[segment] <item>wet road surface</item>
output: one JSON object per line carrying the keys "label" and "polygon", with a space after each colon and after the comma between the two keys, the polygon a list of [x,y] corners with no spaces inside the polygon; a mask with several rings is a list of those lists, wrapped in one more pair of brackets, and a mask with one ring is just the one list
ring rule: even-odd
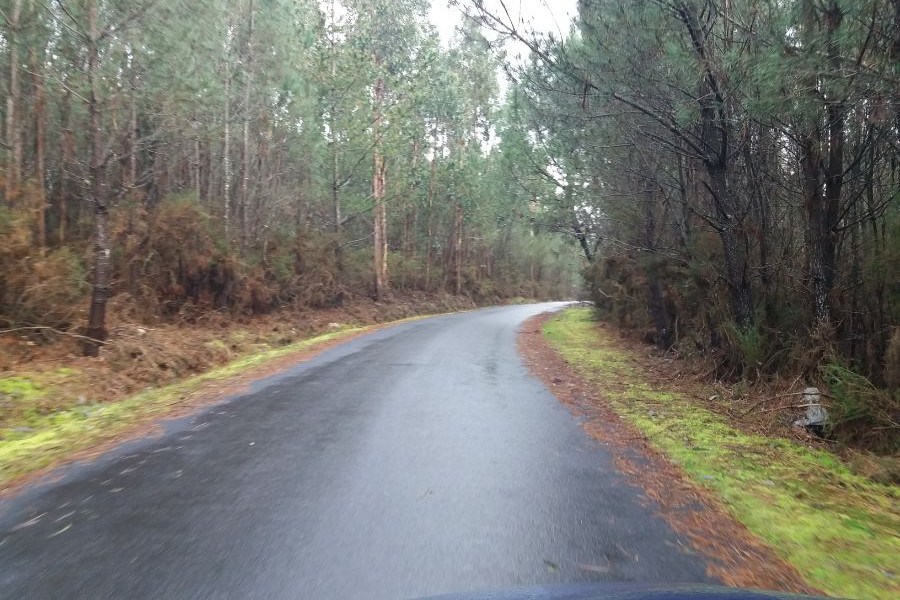
{"label": "wet road surface", "polygon": [[706,582],[704,565],[615,469],[610,454],[583,432],[576,418],[527,372],[516,351],[516,334],[524,319],[558,305],[532,305],[489,309],[411,322],[362,336],[256,385],[249,392],[169,426],[165,436],[131,443],[91,464],[66,468],[58,482],[36,486],[0,503],[0,596],[7,598],[287,598],[394,599],[537,583],[604,580]]}

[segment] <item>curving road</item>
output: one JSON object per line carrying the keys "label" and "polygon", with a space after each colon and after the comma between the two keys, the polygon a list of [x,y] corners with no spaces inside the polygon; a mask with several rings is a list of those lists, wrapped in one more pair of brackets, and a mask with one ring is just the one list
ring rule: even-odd
{"label": "curving road", "polygon": [[277,598],[395,599],[544,582],[611,580],[706,582],[703,560],[685,550],[682,542],[615,470],[610,454],[583,432],[577,421],[524,367],[516,351],[516,334],[524,319],[560,305],[546,304],[489,309],[410,322],[360,337],[256,385],[251,391],[190,418],[168,424],[165,436],[131,443],[91,464],[63,469],[60,481],[35,487],[0,503],[0,596],[7,598]]}

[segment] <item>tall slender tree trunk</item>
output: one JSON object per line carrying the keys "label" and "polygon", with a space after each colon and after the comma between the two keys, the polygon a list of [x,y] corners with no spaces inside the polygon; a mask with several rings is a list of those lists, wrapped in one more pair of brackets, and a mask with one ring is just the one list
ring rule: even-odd
{"label": "tall slender tree trunk", "polygon": [[730,290],[731,300],[731,312],[738,327],[745,328],[751,324],[753,312],[752,296],[749,267],[749,256],[745,242],[741,237],[736,215],[726,207],[731,203],[727,181],[726,168],[708,164],[707,169],[710,180],[710,187],[716,209],[718,224],[718,232],[723,248],[726,281]]}
{"label": "tall slender tree trunk", "polygon": [[380,301],[386,297],[388,283],[387,276],[387,246],[386,223],[386,213],[384,201],[385,181],[385,161],[380,152],[376,152],[374,163],[375,171],[373,183],[373,196],[374,200],[373,213],[375,292],[376,299]]}
{"label": "tall slender tree trunk", "polygon": [[[754,207],[756,213],[759,248],[758,252],[760,280],[764,289],[768,289],[772,282],[769,260],[769,234],[771,219],[770,194],[769,189],[770,183],[761,177],[757,168],[757,164],[763,165],[763,172],[771,172],[773,159],[771,150],[773,146],[771,132],[766,126],[759,124],[755,152],[751,150],[750,144],[746,145],[745,155],[752,182]],[[773,308],[770,301],[772,294],[766,294],[766,310],[770,315]]]}
{"label": "tall slender tree trunk", "polygon": [[201,154],[201,142],[200,142],[199,134],[194,137],[193,144],[192,175],[192,185],[197,201],[203,204],[205,200],[202,193],[201,178],[201,167],[202,163]]}
{"label": "tall slender tree trunk", "polygon": [[89,81],[88,104],[90,123],[89,127],[90,147],[90,201],[93,207],[94,219],[94,238],[92,292],[86,336],[91,339],[84,344],[84,352],[86,356],[98,356],[101,344],[107,338],[106,319],[106,311],[109,294],[110,249],[108,235],[108,216],[103,177],[105,160],[103,155],[98,73],[99,51],[98,47],[99,35],[97,20],[97,1],[90,2],[88,17],[88,61],[87,72]]}
{"label": "tall slender tree trunk", "polygon": [[[404,256],[408,259],[413,257],[415,248],[415,237],[414,232],[417,216],[417,204],[414,202],[407,202],[404,206],[404,222],[403,241],[402,245]],[[411,181],[417,182],[417,173],[420,150],[418,138],[413,142],[412,151],[412,156]]]}
{"label": "tall slender tree trunk", "polygon": [[821,164],[820,143],[817,126],[812,125],[800,141],[800,162],[803,184],[804,206],[806,217],[805,246],[807,250],[808,269],[814,307],[814,319],[816,323],[823,323],[829,320],[829,310],[826,265],[827,224],[825,219],[824,198],[821,176]]}
{"label": "tall slender tree trunk", "polygon": [[[830,320],[830,298],[834,283],[837,265],[837,230],[844,176],[844,157],[846,109],[843,98],[843,93],[833,81],[827,92],[827,104],[826,113],[828,121],[828,162],[825,173],[824,238],[822,262],[824,266],[825,302],[825,313],[821,319]],[[843,19],[843,10],[837,1],[832,0],[826,10],[827,44],[828,63],[831,78],[836,79],[840,77],[841,67],[840,51],[837,38],[839,28]]]}
{"label": "tall slender tree trunk", "polygon": [[[330,154],[332,209],[333,213],[333,229],[337,237],[334,248],[335,258],[335,267],[339,276],[344,272],[343,250],[341,238],[343,215],[342,215],[339,147],[337,133],[337,53],[335,34],[333,29],[329,34],[330,56],[330,72],[329,109],[328,122],[330,137]],[[336,28],[335,0],[331,0],[330,27]]]}
{"label": "tall slender tree trunk", "polygon": [[729,188],[729,143],[732,126],[726,98],[722,94],[720,76],[713,68],[712,49],[708,41],[706,31],[700,22],[697,5],[691,2],[678,2],[675,6],[676,13],[687,29],[703,77],[699,87],[697,99],[700,111],[702,145],[704,149],[703,161],[708,179],[708,188],[716,221],[716,228],[723,247],[725,278],[730,291],[732,317],[740,328],[747,328],[752,320],[753,307],[747,241],[741,221],[743,210]]}
{"label": "tall slender tree trunk", "polygon": [[245,248],[249,237],[249,224],[251,220],[250,195],[249,187],[250,177],[250,132],[251,114],[250,101],[252,81],[253,54],[254,14],[254,0],[249,0],[248,9],[247,37],[245,55],[246,62],[242,67],[244,78],[242,121],[241,175],[240,206],[239,205],[241,230],[240,235],[241,248]]}
{"label": "tall slender tree trunk", "polygon": [[462,291],[462,257],[463,221],[463,209],[461,201],[457,201],[454,211],[453,262],[454,272],[454,293],[459,296]]}
{"label": "tall slender tree trunk", "polygon": [[[329,36],[330,66],[330,101],[328,122],[331,138],[330,151],[331,165],[331,184],[334,230],[336,234],[340,234],[342,227],[342,211],[340,193],[340,174],[339,151],[337,139],[337,51],[335,37],[336,33],[332,29]],[[336,13],[335,0],[330,2],[330,28],[336,28]]]}
{"label": "tall slender tree trunk", "polygon": [[74,135],[72,131],[70,122],[71,116],[71,91],[67,88],[62,97],[60,112],[60,127],[62,131],[62,137],[59,152],[59,187],[57,195],[57,205],[58,222],[57,239],[60,246],[65,245],[67,222],[67,207],[69,191],[69,181],[68,170],[72,162],[72,157],[74,153]]}
{"label": "tall slender tree trunk", "polygon": [[[860,202],[854,202],[850,208],[849,217],[851,221],[849,246],[850,258],[849,282],[850,294],[850,308],[847,320],[844,324],[847,341],[847,354],[859,364],[865,364],[865,355],[864,351],[866,338],[863,311],[864,300],[861,295],[863,291],[863,279],[861,259],[861,244],[864,234],[864,217],[860,209]],[[863,182],[862,189],[865,193],[871,181],[873,165],[866,164],[871,151],[866,150],[861,158],[851,165],[851,180]],[[861,106],[856,108],[855,115],[853,120],[855,133],[855,148],[865,148],[866,128],[865,109]],[[872,369],[869,374],[875,374]]]}
{"label": "tall slender tree trunk", "polygon": [[564,190],[565,196],[565,205],[571,215],[572,231],[581,248],[587,262],[591,263],[594,259],[594,255],[583,227],[578,218],[573,199],[573,189],[571,185],[567,185]]}
{"label": "tall slender tree trunk", "polygon": [[644,220],[644,242],[647,252],[651,254],[646,260],[646,274],[648,285],[648,304],[656,331],[655,341],[657,346],[663,350],[668,350],[674,341],[668,313],[666,307],[658,265],[659,261],[656,251],[656,200],[653,190],[651,181],[645,179]]}
{"label": "tall slender tree trunk", "polygon": [[[822,136],[818,115],[805,123],[800,138],[800,160],[803,182],[809,276],[812,289],[815,325],[827,324],[831,321],[830,298],[835,276],[837,245],[837,221],[839,214],[844,171],[845,107],[834,82],[825,85],[825,115],[827,119],[826,132],[828,137],[827,154],[822,153]],[[842,10],[837,2],[830,2],[825,10],[826,34],[826,50],[828,57],[829,79],[837,78],[840,70],[840,58],[836,37],[842,18]],[[811,0],[805,0],[803,7],[803,16],[808,52],[815,48],[816,14],[817,8]],[[817,89],[817,74],[811,72],[806,79],[813,95]]]}
{"label": "tall slender tree trunk", "polygon": [[231,118],[230,109],[230,98],[231,78],[230,67],[226,59],[226,66],[224,94],[224,134],[222,159],[223,173],[223,217],[224,231],[226,243],[230,244],[231,240],[231,203],[230,199],[231,191],[231,161],[230,154],[231,150],[230,143],[231,134],[230,129],[230,122]]}
{"label": "tall slender tree trunk", "polygon": [[[338,150],[337,142],[333,139],[331,145],[331,167],[332,175],[331,180],[332,203],[334,226],[335,233],[340,234],[342,227],[342,213],[340,193]],[[334,123],[333,117],[330,122]]]}
{"label": "tall slender tree trunk", "polygon": [[427,195],[426,209],[427,213],[426,218],[427,223],[426,230],[426,238],[427,242],[425,272],[425,289],[430,291],[431,287],[432,273],[434,257],[434,250],[433,237],[434,233],[433,216],[433,184],[435,176],[436,165],[436,157],[432,159],[430,171],[431,173],[430,177],[431,181]]}
{"label": "tall slender tree trunk", "polygon": [[[373,152],[373,215],[374,261],[374,290],[376,300],[380,301],[384,299],[388,290],[387,244],[385,193],[385,175],[386,167],[383,152],[383,108],[385,89],[385,82],[383,77],[379,75],[374,85],[374,107],[373,130],[374,137]],[[376,53],[375,60],[376,68],[380,69],[382,60]]]}
{"label": "tall slender tree trunk", "polygon": [[404,254],[407,259],[412,259],[415,254],[415,231],[417,223],[417,209],[415,205],[407,210],[404,222]]}
{"label": "tall slender tree trunk", "polygon": [[436,180],[436,167],[438,154],[437,135],[437,124],[435,124],[432,130],[432,142],[433,154],[430,164],[429,175],[429,180],[426,201],[426,238],[427,242],[425,272],[425,289],[430,291],[431,287],[433,255],[433,231],[434,227],[433,222],[433,202]]}
{"label": "tall slender tree trunk", "polygon": [[138,122],[137,97],[137,79],[136,74],[132,68],[131,79],[131,91],[128,136],[129,145],[127,177],[126,184],[129,196],[133,205],[137,200],[137,180],[139,139]]}
{"label": "tall slender tree trunk", "polygon": [[35,155],[34,178],[36,189],[36,217],[38,236],[38,243],[41,250],[45,249],[47,244],[46,233],[46,212],[47,206],[45,180],[45,138],[46,116],[46,97],[41,65],[36,51],[32,51],[31,60],[35,103],[34,107],[35,129]]}
{"label": "tall slender tree trunk", "polygon": [[19,32],[22,7],[22,0],[13,0],[8,19],[8,42],[9,64],[8,91],[6,103],[6,142],[9,147],[7,165],[5,194],[7,203],[11,205],[17,199],[20,192],[22,159],[21,125],[17,112],[21,102],[19,80]]}
{"label": "tall slender tree trunk", "polygon": [[[129,108],[128,139],[128,167],[126,171],[124,184],[127,191],[128,203],[128,235],[132,238],[135,234],[135,220],[143,218],[144,211],[138,209],[137,171],[138,167],[138,142],[139,138],[137,100],[137,77],[133,63],[134,57],[131,53],[130,60],[131,74]],[[128,258],[127,284],[129,292],[134,299],[138,296],[140,273],[140,252],[130,252]]]}

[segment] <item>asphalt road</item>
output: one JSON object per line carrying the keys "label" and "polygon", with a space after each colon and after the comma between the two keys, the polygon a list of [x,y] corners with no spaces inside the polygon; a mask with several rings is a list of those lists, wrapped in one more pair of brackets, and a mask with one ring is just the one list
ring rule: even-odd
{"label": "asphalt road", "polygon": [[9,598],[279,598],[394,599],[537,583],[604,580],[706,582],[704,562],[684,549],[683,541],[641,501],[641,490],[627,485],[604,448],[584,434],[576,418],[527,372],[516,351],[516,333],[524,320],[557,304],[496,308],[411,322],[360,337],[260,383],[249,392],[189,418],[169,424],[165,436],[129,444],[91,464],[66,468],[58,481],[36,486],[0,503],[0,597]]}

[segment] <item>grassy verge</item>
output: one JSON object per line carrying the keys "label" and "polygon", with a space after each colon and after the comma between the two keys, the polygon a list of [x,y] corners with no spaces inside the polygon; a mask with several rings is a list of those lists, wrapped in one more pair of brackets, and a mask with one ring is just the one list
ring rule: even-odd
{"label": "grassy verge", "polygon": [[590,309],[568,309],[548,320],[543,331],[547,339],[582,376],[596,384],[617,412],[637,428],[699,484],[713,491],[733,516],[770,545],[815,587],[840,597],[883,599],[900,597],[900,573],[897,569],[900,555],[900,516],[897,505],[899,487],[878,484],[852,473],[832,453],[806,448],[790,441],[745,433],[728,424],[724,418],[692,402],[688,396],[652,386],[636,361],[614,343],[592,320]]}
{"label": "grassy verge", "polygon": [[66,393],[66,380],[78,373],[65,368],[31,377],[27,373],[0,379],[0,394],[17,402],[30,404],[34,408],[24,413],[21,419],[0,430],[0,490],[6,489],[10,483],[28,474],[59,464],[75,453],[83,452],[121,436],[136,426],[189,406],[190,399],[214,385],[223,387],[240,382],[242,375],[286,357],[306,351],[371,328],[371,327],[348,328],[303,340],[285,346],[246,356],[214,369],[167,386],[150,389],[118,401],[78,405],[44,414],[39,409],[43,399]]}

